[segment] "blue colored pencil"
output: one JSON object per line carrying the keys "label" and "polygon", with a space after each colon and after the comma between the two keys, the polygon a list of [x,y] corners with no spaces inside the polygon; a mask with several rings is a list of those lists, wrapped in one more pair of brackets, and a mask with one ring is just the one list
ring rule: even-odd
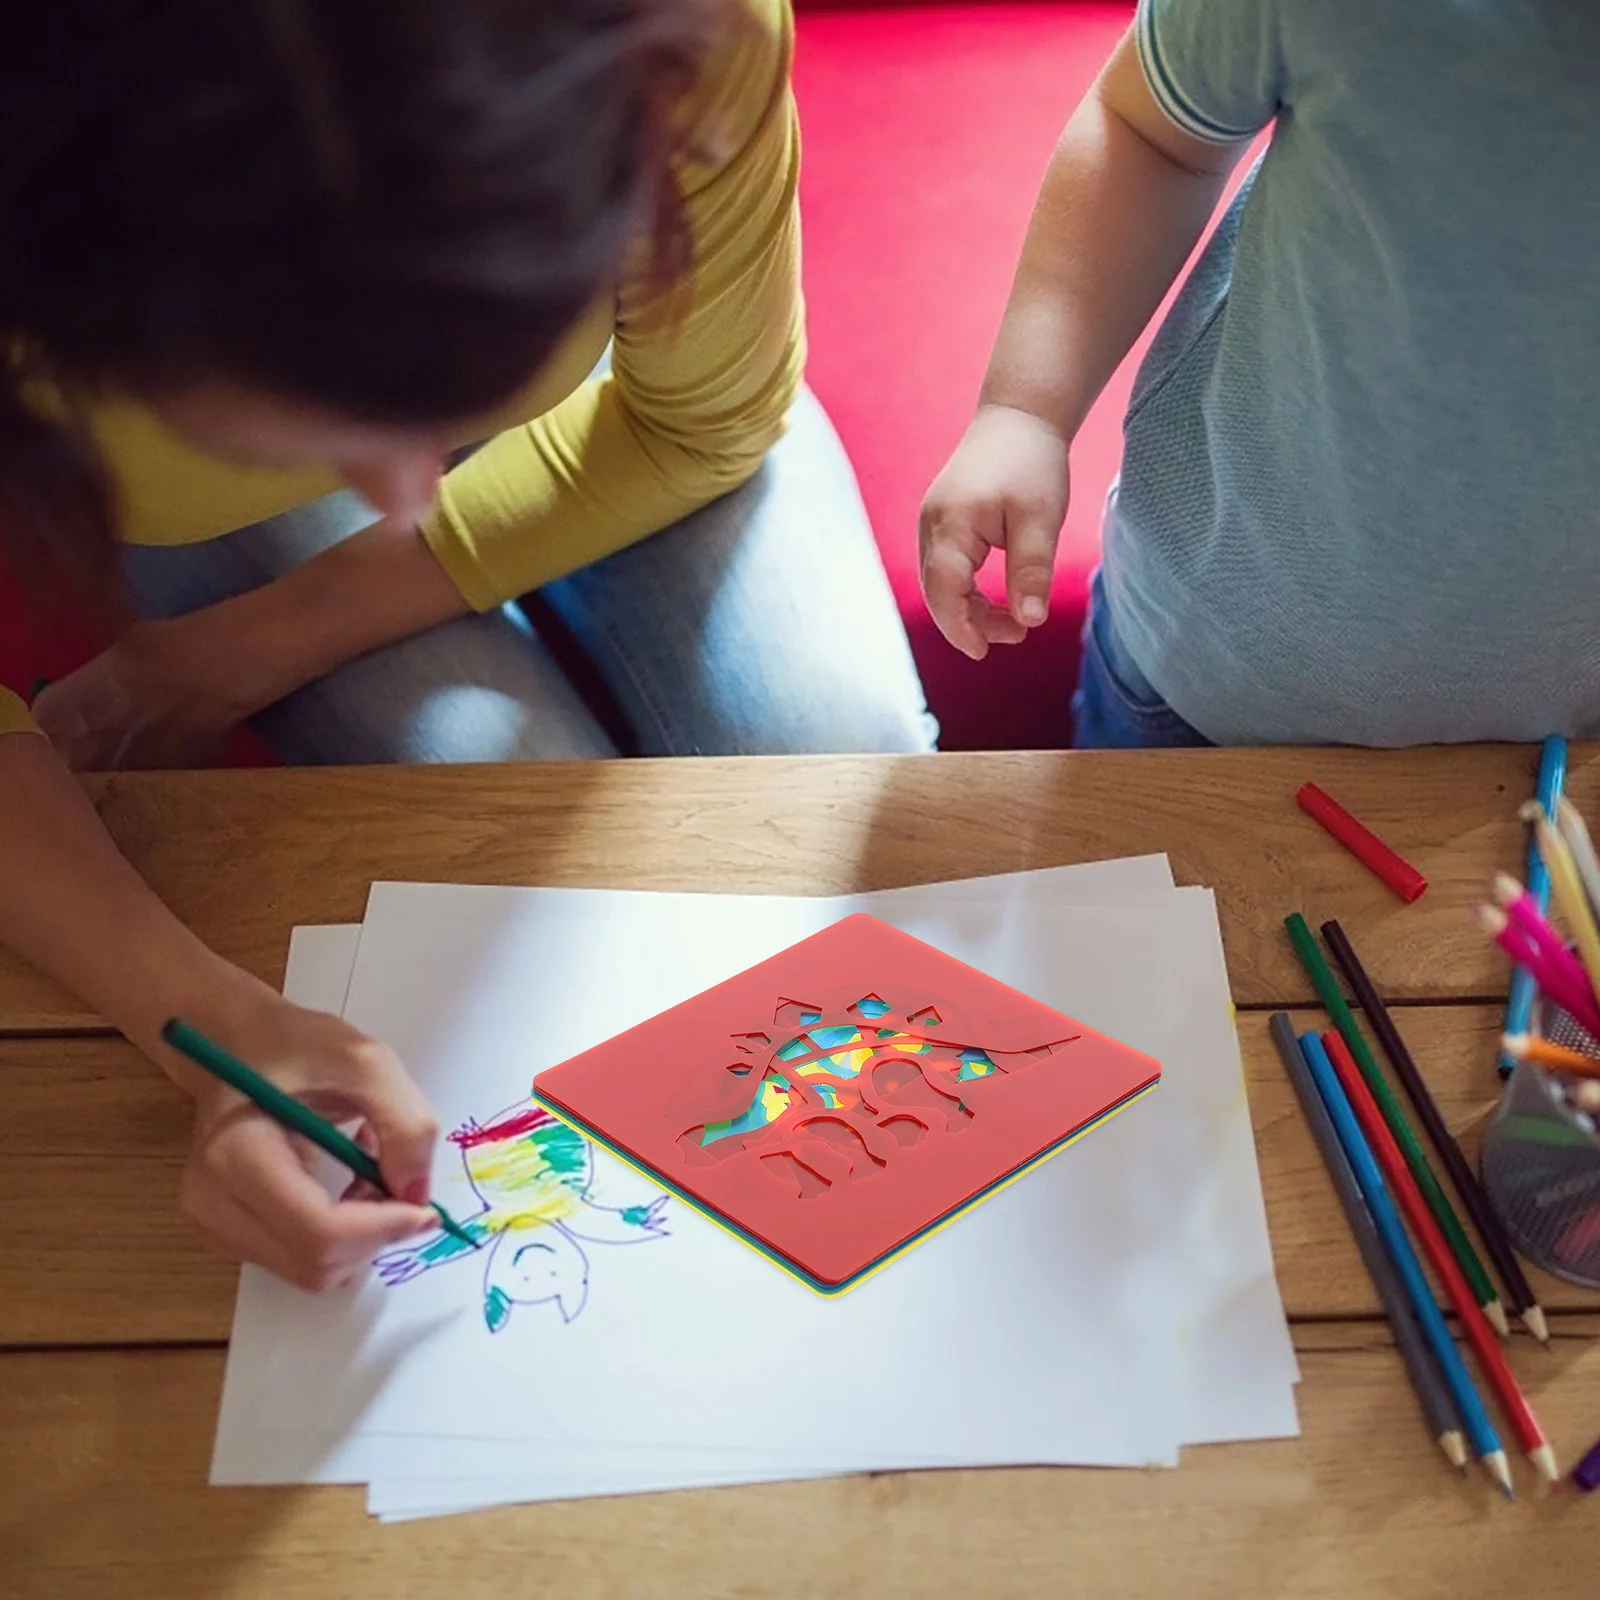
{"label": "blue colored pencil", "polygon": [[[1567,739],[1553,734],[1543,742],[1536,786],[1536,798],[1547,816],[1554,817],[1564,788],[1568,754]],[[1530,1031],[1532,1003],[1536,989],[1533,975],[1520,965],[1513,969],[1506,1013],[1505,1034],[1524,1035]],[[1526,888],[1543,912],[1549,908],[1550,882],[1535,834],[1530,829],[1526,871]],[[1512,1058],[1503,1053],[1497,1058],[1500,1077],[1508,1077],[1516,1064]]]}
{"label": "blue colored pencil", "polygon": [[1351,1164],[1375,1227],[1402,1279],[1421,1328],[1453,1398],[1474,1452],[1508,1498],[1513,1493],[1506,1454],[1436,1302],[1391,1198],[1385,1180],[1318,1034],[1310,1031],[1299,1038],[1303,1057]]}
{"label": "blue colored pencil", "polygon": [[1402,1281],[1379,1236],[1337,1132],[1313,1080],[1288,1015],[1280,1012],[1270,1017],[1270,1033],[1323,1160],[1357,1246],[1382,1303],[1402,1359],[1430,1431],[1451,1464],[1463,1470],[1468,1456],[1460,1417],[1423,1337]]}

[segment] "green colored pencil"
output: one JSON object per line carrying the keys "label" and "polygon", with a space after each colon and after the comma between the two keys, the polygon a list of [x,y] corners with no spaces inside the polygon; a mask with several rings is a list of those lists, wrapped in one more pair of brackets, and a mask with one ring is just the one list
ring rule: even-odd
{"label": "green colored pencil", "polygon": [[1296,912],[1283,920],[1288,936],[1327,1013],[1346,1042],[1461,1269],[1485,1315],[1503,1336],[1510,1331],[1505,1312],[1494,1286],[1443,1189],[1429,1165],[1422,1146],[1394,1092],[1383,1075],[1332,972],[1302,915]]}
{"label": "green colored pencil", "polygon": [[[265,1115],[317,1146],[384,1195],[394,1198],[374,1157],[343,1132],[184,1021],[174,1018],[163,1027],[162,1038],[175,1050],[252,1101]],[[478,1241],[436,1201],[430,1203],[445,1231],[476,1249]]]}

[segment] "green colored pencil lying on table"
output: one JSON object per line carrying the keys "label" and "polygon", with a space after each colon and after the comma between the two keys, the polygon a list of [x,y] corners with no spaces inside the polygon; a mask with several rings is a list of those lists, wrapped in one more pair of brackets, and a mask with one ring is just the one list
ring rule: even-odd
{"label": "green colored pencil lying on table", "polygon": [[[184,1021],[174,1018],[161,1030],[164,1041],[195,1064],[238,1091],[278,1124],[310,1141],[384,1195],[393,1198],[376,1159],[343,1132]],[[445,1231],[476,1249],[479,1242],[436,1201],[430,1203]]]}
{"label": "green colored pencil lying on table", "polygon": [[1322,1004],[1346,1042],[1383,1115],[1476,1300],[1493,1326],[1504,1337],[1509,1331],[1505,1311],[1496,1290],[1450,1202],[1428,1162],[1420,1142],[1396,1096],[1385,1079],[1328,964],[1301,914],[1295,913],[1284,919],[1285,931]]}

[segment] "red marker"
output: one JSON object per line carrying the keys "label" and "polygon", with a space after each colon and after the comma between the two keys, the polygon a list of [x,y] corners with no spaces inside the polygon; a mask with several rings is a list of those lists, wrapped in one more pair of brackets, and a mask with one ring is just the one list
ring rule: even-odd
{"label": "red marker", "polygon": [[1385,844],[1316,785],[1308,782],[1296,794],[1297,804],[1407,903],[1413,902],[1423,894],[1428,884],[1424,876]]}

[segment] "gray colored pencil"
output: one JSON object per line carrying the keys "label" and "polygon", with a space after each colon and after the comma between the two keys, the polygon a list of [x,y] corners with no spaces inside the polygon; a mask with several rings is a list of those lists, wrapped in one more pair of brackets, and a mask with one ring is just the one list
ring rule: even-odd
{"label": "gray colored pencil", "polygon": [[1354,1240],[1380,1297],[1425,1420],[1440,1449],[1458,1470],[1466,1470],[1468,1451],[1460,1416],[1424,1341],[1404,1289],[1374,1225],[1354,1174],[1323,1101],[1308,1084],[1299,1042],[1288,1015],[1279,1012],[1270,1018],[1270,1030],[1347,1218]]}

